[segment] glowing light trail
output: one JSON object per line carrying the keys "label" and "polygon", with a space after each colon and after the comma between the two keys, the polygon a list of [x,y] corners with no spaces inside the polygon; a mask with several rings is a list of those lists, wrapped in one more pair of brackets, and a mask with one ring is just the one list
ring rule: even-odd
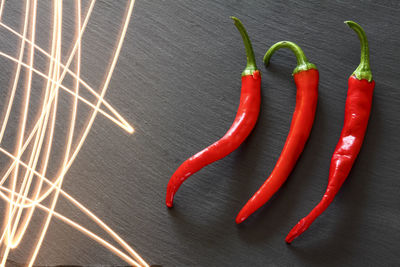
{"label": "glowing light trail", "polygon": [[[11,250],[17,248],[23,239],[32,218],[37,208],[48,213],[39,232],[39,238],[33,246],[33,251],[28,261],[29,266],[33,265],[38,254],[52,218],[54,217],[73,227],[97,242],[133,266],[149,266],[146,262],[116,233],[92,212],[70,195],[61,189],[64,178],[76,157],[88,135],[97,114],[101,114],[129,133],[133,133],[134,129],[129,124],[104,98],[117,62],[132,13],[135,0],[127,2],[126,13],[121,25],[121,31],[118,37],[111,63],[105,74],[105,81],[98,91],[93,88],[81,78],[82,37],[84,33],[96,1],[92,0],[88,6],[83,21],[81,0],[75,0],[76,19],[75,38],[73,48],[67,57],[66,63],[61,62],[62,57],[63,1],[53,1],[51,43],[50,53],[35,44],[36,28],[36,17],[38,6],[37,0],[26,0],[25,5],[22,33],[18,32],[3,22],[3,15],[5,8],[5,0],[1,0],[0,7],[0,26],[20,39],[18,59],[0,50],[0,56],[16,64],[16,67],[8,101],[0,129],[0,153],[4,155],[10,159],[10,163],[4,174],[0,179],[0,197],[7,203],[0,241],[0,265],[4,267]],[[53,146],[56,129],[57,112],[59,107],[60,90],[68,93],[73,99],[65,146],[60,166],[57,175],[51,178],[47,176],[48,169],[51,164],[51,155],[57,146]],[[117,247],[76,222],[55,211],[56,206],[59,196],[62,196],[80,210],[107,233],[121,248]],[[2,146],[10,117],[16,108],[15,97],[20,84],[21,70],[25,70],[25,80],[20,115],[20,119],[14,153],[10,152]],[[28,115],[32,108],[31,98],[33,86],[33,80],[36,76],[46,81],[43,91],[42,101],[37,118],[32,124],[31,131],[27,131],[29,122]],[[80,138],[76,136],[79,103],[83,103],[91,109],[87,122],[83,129]],[[36,50],[47,57],[49,63],[47,74],[36,69],[34,64]],[[74,79],[74,84],[72,89],[62,84],[67,74]],[[91,102],[79,94],[83,89],[90,93],[96,100]],[[27,62],[24,61],[25,47],[28,47]],[[43,201],[47,199],[50,203],[45,205]],[[69,67],[74,63],[74,71]]]}

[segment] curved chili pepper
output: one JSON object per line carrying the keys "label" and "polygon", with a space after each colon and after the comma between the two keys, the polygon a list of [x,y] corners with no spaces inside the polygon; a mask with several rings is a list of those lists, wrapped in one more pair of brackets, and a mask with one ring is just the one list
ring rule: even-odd
{"label": "curved chili pepper", "polygon": [[247,58],[247,63],[246,67],[242,73],[242,84],[240,102],[236,117],[232,125],[225,135],[219,140],[203,150],[186,160],[175,172],[170,179],[167,187],[166,204],[168,207],[172,207],[175,194],[183,182],[189,177],[204,167],[214,162],[223,158],[238,148],[251,132],[255,125],[259,115],[261,96],[261,75],[257,68],[253,51],[250,40],[244,27],[240,20],[234,17],[230,17],[234,20],[234,23],[242,36],[245,47]]}
{"label": "curved chili pepper", "polygon": [[282,185],[290,174],[302,152],[311,130],[313,124],[317,102],[318,94],[318,88],[319,74],[315,65],[309,62],[300,47],[294,43],[286,41],[282,41],[275,44],[268,50],[264,57],[264,61],[267,67],[272,54],[280,48],[288,48],[292,50],[296,56],[297,60],[297,66],[293,72],[295,83],[297,88],[296,105],[291,124],[290,130],[283,149],[279,158],[271,174],[265,182],[240,211],[236,219],[236,223],[240,223],[247,219],[252,214],[267,202]]}
{"label": "curved chili pepper", "polygon": [[348,90],[345,108],[345,113],[344,124],[339,141],[336,147],[331,160],[328,184],[326,191],[322,199],[316,207],[304,218],[298,222],[289,233],[286,238],[286,242],[291,243],[297,237],[307,230],[314,220],[323,213],[333,200],[347,177],[361,148],[365,134],[369,118],[372,103],[373,91],[375,83],[372,79],[372,74],[370,68],[369,59],[368,42],[364,31],[357,23],[350,21],[344,22],[357,33],[361,43],[361,62],[348,81]]}

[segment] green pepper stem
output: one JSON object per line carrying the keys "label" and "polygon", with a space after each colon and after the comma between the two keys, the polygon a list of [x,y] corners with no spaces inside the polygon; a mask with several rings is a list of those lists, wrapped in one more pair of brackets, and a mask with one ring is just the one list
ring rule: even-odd
{"label": "green pepper stem", "polygon": [[254,71],[258,70],[255,59],[254,53],[252,47],[251,42],[245,29],[242,23],[238,18],[231,16],[232,21],[233,20],[235,25],[240,33],[242,37],[246,52],[247,59],[247,63],[246,67],[242,73],[242,76],[251,75],[252,75]]}
{"label": "green pepper stem", "polygon": [[353,73],[357,79],[362,80],[360,79],[365,79],[369,81],[370,83],[372,80],[372,73],[370,67],[369,54],[369,50],[368,41],[365,32],[361,26],[355,22],[351,21],[345,21],[346,24],[357,33],[359,39],[361,44],[361,54],[360,63],[356,70]]}
{"label": "green pepper stem", "polygon": [[264,57],[264,62],[266,67],[268,67],[270,60],[270,59],[275,51],[281,48],[287,48],[293,51],[296,57],[297,61],[297,65],[293,72],[293,75],[301,71],[305,71],[311,69],[317,69],[316,66],[308,61],[307,58],[301,48],[296,44],[292,42],[288,41],[282,41],[275,44],[269,48]]}

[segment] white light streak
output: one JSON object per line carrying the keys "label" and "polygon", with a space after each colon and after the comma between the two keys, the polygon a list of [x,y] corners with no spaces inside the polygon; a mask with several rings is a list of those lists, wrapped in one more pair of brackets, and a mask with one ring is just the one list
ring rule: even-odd
{"label": "white light streak", "polygon": [[[135,0],[127,1],[126,12],[121,25],[121,31],[116,41],[116,46],[102,86],[96,90],[81,78],[82,38],[97,0],[90,0],[86,13],[82,11],[82,0],[75,0],[75,37],[72,50],[67,56],[64,64],[62,60],[63,56],[62,45],[63,16],[69,16],[63,9],[63,0],[52,1],[52,18],[51,45],[49,53],[35,43],[36,31],[40,30],[36,25],[38,4],[37,0],[26,0],[24,4],[22,34],[6,24],[3,20],[7,5],[5,0],[0,0],[0,27],[19,38],[20,42],[16,58],[0,50],[0,56],[16,65],[3,118],[0,125],[0,154],[9,158],[10,162],[4,173],[0,178],[0,196],[7,204],[2,229],[0,233],[0,266],[5,266],[10,253],[14,249],[21,243],[33,216],[38,209],[46,213],[41,229],[38,230],[39,238],[33,245],[33,252],[27,260],[29,267],[34,264],[52,218],[57,218],[99,243],[132,266],[149,266],[133,248],[91,211],[61,188],[65,177],[86,139],[97,114],[101,114],[129,133],[133,133],[134,129],[104,98],[118,59],[132,13]],[[67,120],[56,116],[60,104],[59,99],[66,95],[72,98],[72,107],[70,111],[66,141],[57,175],[48,178],[48,170],[52,153],[55,148],[54,143],[57,119]],[[59,195],[70,202],[105,231],[115,245],[55,210]],[[2,144],[8,130],[8,123],[16,108],[15,96],[22,86],[23,88],[21,109],[19,113],[19,123],[14,152],[9,152]],[[44,79],[42,101],[35,120],[31,122],[29,115],[33,105],[31,100],[34,78]],[[84,104],[92,110],[86,115],[87,121],[80,136],[76,136],[77,128],[77,120],[81,118],[79,111],[79,102]],[[35,52],[41,53],[49,60],[47,74],[35,68]],[[63,83],[67,73],[74,81],[72,89]],[[81,95],[82,90],[89,92],[95,100],[91,101]],[[21,87],[21,73],[24,69],[25,79]],[[42,202],[47,199],[46,205]],[[34,125],[29,129],[30,124]]]}

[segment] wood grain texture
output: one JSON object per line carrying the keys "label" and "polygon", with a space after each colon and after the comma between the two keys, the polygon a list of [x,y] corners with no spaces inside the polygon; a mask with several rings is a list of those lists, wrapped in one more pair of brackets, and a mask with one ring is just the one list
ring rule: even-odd
{"label": "wood grain texture", "polygon": [[[86,205],[121,235],[150,263],[165,266],[400,266],[400,182],[399,178],[400,84],[400,4],[394,1],[383,1],[379,4],[369,0],[305,1],[205,0],[137,1],[122,52],[106,98],[134,125],[136,132],[130,137],[101,117],[97,118],[92,131],[66,179],[64,189]],[[359,63],[359,42],[353,31],[343,24],[343,20],[354,20],[364,27],[370,42],[371,64],[376,85],[372,112],[364,146],[348,179],[333,203],[305,234],[290,246],[285,244],[284,238],[293,225],[311,210],[320,199],[327,184],[330,159],[342,128],[348,77]],[[243,225],[235,225],[234,218],[244,204],[266,179],[274,166],[285,141],[295,103],[295,87],[290,73],[295,66],[295,58],[290,51],[280,51],[274,55],[268,70],[262,66],[262,57],[269,46],[280,40],[294,41],[302,47],[310,61],[316,64],[320,72],[319,100],[315,124],[304,152],[291,176],[275,197]],[[245,65],[244,48],[239,34],[228,17],[233,15],[241,19],[249,33],[262,74],[262,109],[256,129],[241,147],[226,158],[205,168],[188,179],[177,194],[174,209],[166,209],[164,202],[167,181],[181,162],[223,135],[234,119],[240,95],[240,74]],[[64,224],[54,219],[37,262],[41,265],[72,264],[91,265],[95,264],[114,265],[123,264],[119,259]],[[106,27],[116,29],[120,20],[112,17],[124,1],[113,4],[100,1],[97,13],[108,19]],[[73,218],[80,216],[70,205],[61,202],[57,208]],[[85,76],[94,79],[98,76],[96,69],[87,68]],[[99,49],[86,56],[96,64],[96,56],[103,51]],[[90,26],[94,33],[109,29],[96,26],[96,21]],[[82,217],[79,222],[89,225],[89,221]],[[5,88],[1,74],[1,95]],[[1,73],[6,69],[0,64]]]}

